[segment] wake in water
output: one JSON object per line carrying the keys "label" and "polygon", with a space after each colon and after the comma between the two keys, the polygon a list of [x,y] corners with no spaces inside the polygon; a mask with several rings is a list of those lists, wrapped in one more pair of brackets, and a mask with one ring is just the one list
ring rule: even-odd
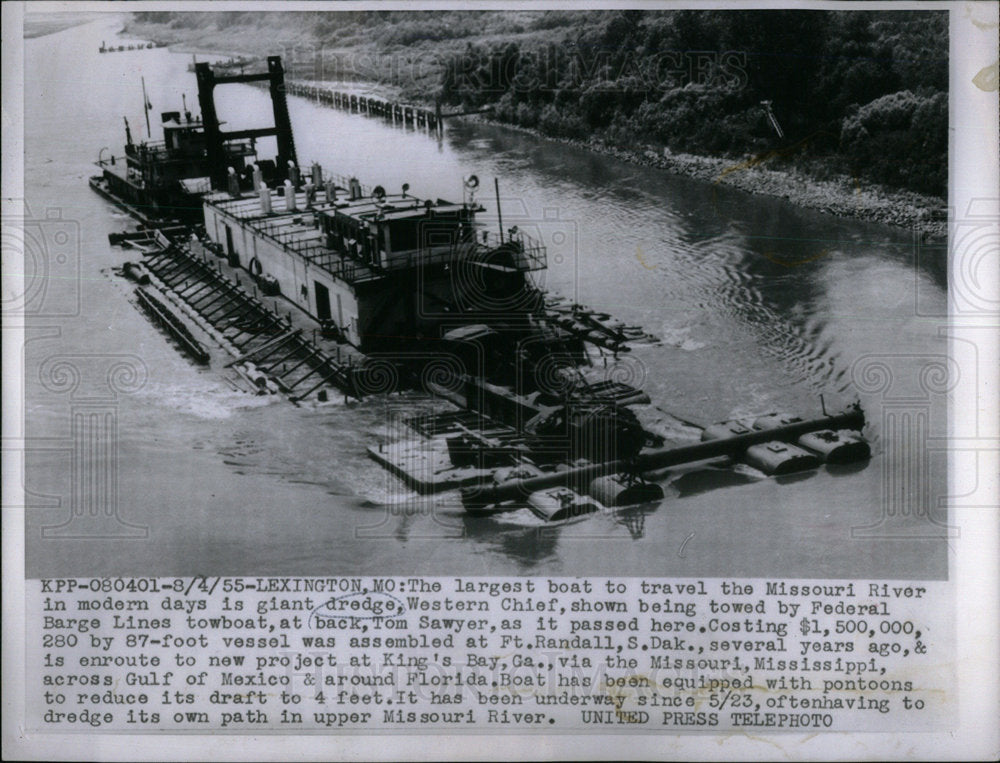
{"label": "wake in water", "polygon": [[[698,312],[728,319],[734,329],[746,334],[762,353],[777,360],[790,379],[816,392],[834,390],[842,393],[847,387],[844,378],[848,369],[838,364],[838,357],[831,353],[833,342],[827,335],[826,322],[814,315],[814,306],[810,304],[811,287],[801,273],[757,273],[744,239],[728,233],[721,236],[671,248],[669,254],[649,253],[646,258],[655,264],[655,270],[669,282],[670,299]],[[691,327],[671,329],[665,324],[662,334],[666,343]],[[705,343],[683,340],[681,349],[704,348]]]}

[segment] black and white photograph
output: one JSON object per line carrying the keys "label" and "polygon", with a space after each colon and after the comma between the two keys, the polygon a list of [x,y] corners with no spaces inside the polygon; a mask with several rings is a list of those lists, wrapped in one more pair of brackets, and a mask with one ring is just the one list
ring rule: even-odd
{"label": "black and white photograph", "polygon": [[[35,730],[292,732],[299,723],[325,734],[422,725],[497,734],[528,723],[549,732],[881,731],[880,723],[945,730],[955,702],[957,553],[996,520],[997,9],[990,3],[631,4],[577,7],[528,3],[23,3],[17,148],[4,137],[5,536],[16,535],[28,598],[27,701],[44,719]],[[352,678],[296,703],[296,677],[351,644],[386,669],[439,671],[454,695],[430,692],[424,719],[404,710],[405,685],[395,673],[385,708],[351,651]],[[230,665],[218,638],[236,633],[270,655],[247,685],[279,687],[221,699],[187,666]],[[92,654],[154,654],[164,643],[161,672],[135,679],[151,696],[164,696],[155,722],[145,701],[124,700]],[[47,674],[43,693],[30,666],[69,666],[93,677],[93,702]],[[571,667],[614,699],[606,711]],[[200,712],[167,712],[186,689]],[[393,633],[431,666],[390,650]],[[561,686],[558,713],[537,695]],[[15,189],[7,173],[17,151],[22,186]],[[468,677],[494,670],[489,693]]]}
{"label": "black and white photograph", "polygon": [[49,447],[26,452],[28,575],[409,573],[947,577],[947,470],[943,450],[910,469],[916,449],[947,434],[946,394],[956,375],[948,354],[946,291],[948,20],[944,11],[317,12],[138,12],[51,31],[45,16],[25,46],[25,315],[54,329],[25,339],[25,434]]}

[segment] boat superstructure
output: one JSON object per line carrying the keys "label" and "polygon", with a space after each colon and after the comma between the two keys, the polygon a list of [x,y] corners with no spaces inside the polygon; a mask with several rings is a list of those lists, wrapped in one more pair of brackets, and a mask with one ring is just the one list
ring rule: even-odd
{"label": "boat superstructure", "polygon": [[[357,179],[332,176],[315,164],[303,180],[294,169],[291,178],[275,189],[260,181],[254,194],[218,192],[204,198],[204,224],[207,237],[221,248],[231,263],[272,284],[274,291],[364,352],[384,351],[436,342],[450,329],[474,324],[491,326],[515,338],[531,327],[531,317],[542,309],[542,294],[531,281],[530,273],[546,269],[545,248],[520,232],[508,233],[504,240],[475,226],[476,205],[467,198],[461,204],[442,199],[421,199],[404,191],[389,196],[382,188],[364,188]],[[494,305],[502,299],[502,311]]]}
{"label": "boat superstructure", "polygon": [[[143,92],[148,140],[136,139],[126,117],[124,155],[97,159],[101,174],[90,178],[91,187],[146,225],[198,224],[203,216],[201,198],[219,184],[232,182],[227,177],[231,172],[236,181],[248,187],[251,180],[249,169],[253,164],[271,182],[287,176],[287,163],[296,161],[284,93],[284,72],[279,57],[270,57],[266,72],[246,75],[216,76],[208,64],[197,64],[201,116],[193,116],[184,103],[183,110],[162,112],[159,117],[163,140],[153,141],[150,136],[149,105]],[[274,127],[223,131],[214,107],[214,88],[224,83],[267,82],[274,99]],[[278,155],[273,159],[262,159],[257,156],[256,139],[274,135],[278,142]]]}

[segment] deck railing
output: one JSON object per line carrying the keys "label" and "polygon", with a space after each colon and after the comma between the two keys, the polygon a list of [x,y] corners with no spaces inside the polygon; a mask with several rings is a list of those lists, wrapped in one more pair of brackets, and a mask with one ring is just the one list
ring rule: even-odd
{"label": "deck railing", "polygon": [[[302,227],[315,226],[315,209],[301,208],[292,213],[280,209],[281,201],[274,200],[274,218],[262,215],[244,219],[244,223],[281,247],[293,251],[339,278],[352,283],[380,278],[392,273],[417,267],[458,264],[464,262],[478,263],[493,267],[508,267],[521,273],[547,269],[547,251],[541,243],[522,231],[513,228],[502,237],[497,233],[468,228],[458,240],[438,246],[426,246],[406,251],[398,251],[372,262],[326,246],[325,237],[304,236],[303,228],[287,222],[289,214],[302,218]],[[351,180],[343,175],[322,170],[323,182],[333,181],[339,191],[348,192]],[[300,176],[305,183],[311,181],[311,167],[300,167]],[[220,199],[212,202],[223,209],[240,200]],[[361,184],[362,197],[371,197],[372,189]],[[322,191],[317,189],[318,198],[316,206],[322,208]]]}
{"label": "deck railing", "polygon": [[[310,235],[299,226],[261,218],[252,221],[251,227],[277,245],[302,257],[346,282],[355,283],[372,280],[417,267],[478,263],[489,267],[508,267],[521,272],[543,270],[546,266],[546,252],[544,246],[522,232],[506,236],[502,244],[498,235],[491,234],[468,237],[445,245],[395,252],[384,261],[370,262],[326,246],[325,237]],[[306,226],[311,213],[307,210],[302,212],[302,225]]]}

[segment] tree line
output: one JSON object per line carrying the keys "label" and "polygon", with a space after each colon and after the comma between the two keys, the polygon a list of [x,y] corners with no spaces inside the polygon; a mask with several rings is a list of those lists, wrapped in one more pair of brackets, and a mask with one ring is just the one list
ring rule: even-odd
{"label": "tree line", "polygon": [[552,25],[550,38],[472,43],[446,61],[441,82],[441,99],[468,108],[490,107],[497,119],[561,137],[602,140],[617,145],[650,144],[676,151],[741,156],[764,154],[817,171],[845,172],[902,188],[944,197],[947,177],[947,15],[939,12],[834,12],[807,10],[733,11],[625,11],[579,14],[585,23]]}
{"label": "tree line", "polygon": [[[944,11],[837,11],[787,10],[441,11],[134,13],[136,21],[158,25],[176,37],[205,33],[221,43],[271,45],[340,61],[328,71],[349,72],[351,59],[377,62],[354,74],[398,85],[406,97],[440,101],[469,110],[489,108],[496,119],[552,135],[621,146],[739,157],[768,157],[768,162],[793,164],[817,177],[837,173],[944,197],[947,178],[948,14]],[[403,78],[389,70],[411,72]]]}

